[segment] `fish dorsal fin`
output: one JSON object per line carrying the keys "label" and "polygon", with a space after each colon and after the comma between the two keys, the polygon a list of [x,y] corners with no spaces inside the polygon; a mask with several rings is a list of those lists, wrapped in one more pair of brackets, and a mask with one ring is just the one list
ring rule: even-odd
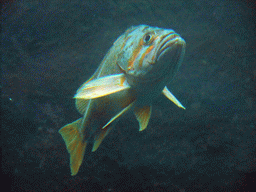
{"label": "fish dorsal fin", "polygon": [[111,75],[92,80],[85,84],[81,87],[79,89],[74,97],[74,98],[81,99],[92,99],[105,96],[110,94],[114,93],[127,89],[131,88],[130,87],[125,78],[125,75],[123,74],[118,74],[116,75]]}
{"label": "fish dorsal fin", "polygon": [[92,147],[92,152],[96,151],[101,143],[102,143],[103,139],[106,137],[113,127],[114,126],[108,126],[107,128],[102,130],[101,128],[95,137],[94,140],[93,149]]}
{"label": "fish dorsal fin", "polygon": [[108,123],[104,126],[101,128],[104,129],[109,126],[112,122],[119,118],[119,117],[125,113],[130,109],[131,109],[132,105],[133,107],[136,101],[134,101],[131,103],[117,114],[113,117],[112,117]]}
{"label": "fish dorsal fin", "polygon": [[184,109],[185,111],[185,108],[176,98],[168,89],[166,86],[165,86],[162,92],[167,98],[179,107]]}
{"label": "fish dorsal fin", "polygon": [[139,131],[143,131],[147,126],[151,115],[152,107],[153,106],[147,106],[137,107],[136,105],[134,112],[135,115],[139,123],[140,127]]}

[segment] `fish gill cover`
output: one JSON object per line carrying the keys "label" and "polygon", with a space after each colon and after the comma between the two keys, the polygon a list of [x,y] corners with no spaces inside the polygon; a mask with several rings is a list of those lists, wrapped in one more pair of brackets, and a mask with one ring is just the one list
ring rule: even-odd
{"label": "fish gill cover", "polygon": [[[255,132],[255,39],[253,17],[253,4],[236,1],[211,1],[201,0],[181,1],[153,1],[149,0],[129,1],[114,0],[104,1],[43,1],[6,1],[2,10],[2,74],[1,91],[3,128],[1,141],[3,150],[2,171],[10,180],[11,191],[86,191],[133,191],[154,190],[161,189],[167,191],[235,191],[239,189],[249,191],[251,184],[255,183]],[[138,131],[139,127],[133,115],[129,114],[116,124],[116,130],[111,132],[95,153],[86,150],[86,161],[82,164],[80,173],[72,178],[69,169],[69,157],[58,131],[62,126],[79,118],[72,99],[78,87],[92,75],[113,43],[127,28],[141,24],[173,29],[187,41],[186,55],[178,73],[168,87],[186,108],[185,111],[176,107],[165,98],[161,97],[153,103],[153,108],[148,128],[142,132]]]}

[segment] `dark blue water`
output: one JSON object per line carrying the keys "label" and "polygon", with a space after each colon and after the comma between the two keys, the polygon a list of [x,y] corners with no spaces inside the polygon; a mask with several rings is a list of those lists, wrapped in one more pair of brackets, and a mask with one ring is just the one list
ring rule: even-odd
{"label": "dark blue water", "polygon": [[[2,172],[9,180],[12,191],[152,191],[160,190],[169,191],[250,191],[255,181],[255,166],[256,162],[255,149],[256,144],[255,115],[255,60],[254,3],[239,1],[208,1],[204,0],[176,1],[121,1],[117,0],[101,1],[90,0],[86,1],[22,1],[6,1],[3,7],[1,59],[2,79],[1,87],[2,113]],[[178,108],[164,97],[154,100],[151,118],[147,129],[139,133],[139,126],[133,114],[129,113],[119,121],[115,129],[105,139],[97,151],[92,153],[89,146],[85,154],[85,159],[78,174],[74,177],[70,177],[69,157],[63,141],[58,131],[61,127],[78,119],[80,115],[76,110],[73,97],[76,91],[94,72],[113,43],[129,26],[144,24],[173,29],[183,37],[187,44],[184,61],[178,73],[168,87],[171,91],[186,108],[186,110]]]}

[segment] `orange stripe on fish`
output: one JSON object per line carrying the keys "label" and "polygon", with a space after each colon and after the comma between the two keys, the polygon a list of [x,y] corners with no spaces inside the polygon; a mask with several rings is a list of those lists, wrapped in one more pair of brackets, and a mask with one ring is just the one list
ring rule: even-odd
{"label": "orange stripe on fish", "polygon": [[125,35],[131,34],[132,32],[139,28],[138,26],[134,26],[126,30]]}
{"label": "orange stripe on fish", "polygon": [[134,51],[132,56],[128,62],[128,66],[127,69],[130,70],[132,68],[137,57],[140,52],[143,45],[143,39],[141,39],[138,46]]}
{"label": "orange stripe on fish", "polygon": [[[156,54],[154,53],[155,54],[151,54],[153,55],[151,60],[151,64],[154,64],[155,62],[155,58]],[[159,36],[156,36],[154,40],[154,41],[158,41],[156,40],[160,38]],[[156,52],[158,49],[155,50],[155,51]]]}
{"label": "orange stripe on fish", "polygon": [[131,37],[132,36],[130,36],[126,37],[126,38],[122,45],[121,49],[122,51],[127,42]]}
{"label": "orange stripe on fish", "polygon": [[120,85],[122,85],[123,86],[126,79],[124,76],[122,79],[121,77]]}
{"label": "orange stripe on fish", "polygon": [[139,66],[141,69],[143,61],[146,55],[151,52],[151,51],[154,47],[154,45],[152,45],[149,47],[148,48],[143,54],[139,62]]}

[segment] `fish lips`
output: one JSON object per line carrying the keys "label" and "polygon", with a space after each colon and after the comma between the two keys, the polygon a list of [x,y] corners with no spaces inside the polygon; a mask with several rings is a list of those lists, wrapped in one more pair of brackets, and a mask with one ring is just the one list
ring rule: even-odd
{"label": "fish lips", "polygon": [[172,32],[165,36],[164,37],[160,45],[159,49],[157,53],[157,62],[164,56],[162,55],[166,55],[167,52],[170,52],[176,48],[183,47],[183,49],[186,43],[185,42],[178,34]]}
{"label": "fish lips", "polygon": [[160,45],[156,56],[156,60],[154,64],[152,64],[153,68],[147,75],[148,78],[151,78],[151,81],[162,79],[171,78],[174,76],[182,62],[184,56],[186,43],[185,42],[180,36],[172,32],[164,37]]}
{"label": "fish lips", "polygon": [[132,86],[134,85],[139,87],[139,85],[138,84],[159,83],[161,82],[163,84],[168,83],[174,76],[178,69],[181,64],[185,51],[185,46],[186,44],[184,40],[177,34],[172,31],[173,32],[169,33],[162,37],[161,44],[160,42],[159,47],[156,52],[156,60],[151,63],[150,67],[151,69],[147,71],[148,72],[142,75],[137,75],[126,73],[126,76],[129,84]]}

